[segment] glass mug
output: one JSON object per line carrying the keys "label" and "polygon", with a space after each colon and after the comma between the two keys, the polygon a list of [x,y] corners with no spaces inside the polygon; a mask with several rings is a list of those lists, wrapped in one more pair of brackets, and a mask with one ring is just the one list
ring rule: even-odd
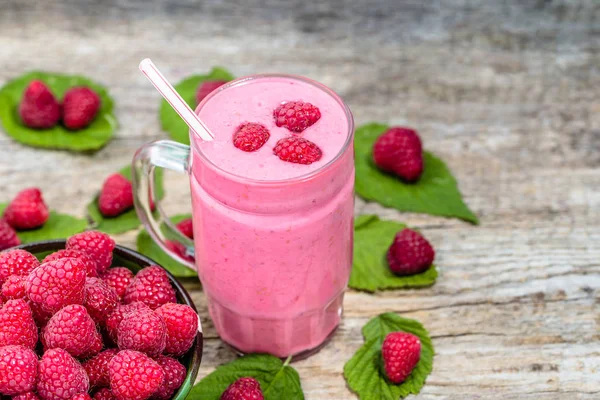
{"label": "glass mug", "polygon": [[[197,271],[208,301],[210,315],[219,334],[225,342],[241,353],[269,353],[279,357],[304,356],[318,350],[333,333],[341,320],[343,297],[352,267],[354,187],[353,117],[345,103],[330,89],[309,79],[286,75],[258,75],[231,81],[208,95],[197,107],[196,114],[217,94],[256,79],[283,79],[296,80],[313,85],[330,96],[343,111],[348,128],[347,138],[336,156],[323,166],[304,175],[282,180],[254,180],[228,172],[208,159],[199,146],[201,139],[190,131],[190,146],[163,140],[147,144],[138,150],[133,161],[133,176],[135,207],[142,222],[158,245],[177,261]],[[152,193],[155,166],[189,174],[192,197],[194,241],[183,236],[166,216],[157,201],[157,212],[153,214],[147,193]],[[180,243],[182,251],[173,251],[172,240]]]}

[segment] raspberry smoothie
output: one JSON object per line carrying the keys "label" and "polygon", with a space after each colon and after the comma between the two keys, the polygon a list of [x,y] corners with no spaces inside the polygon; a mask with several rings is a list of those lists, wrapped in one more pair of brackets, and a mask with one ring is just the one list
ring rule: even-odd
{"label": "raspberry smoothie", "polygon": [[[349,277],[352,260],[354,162],[352,145],[353,125],[351,113],[340,98],[324,86],[306,79],[288,76],[257,76],[229,83],[207,97],[197,108],[197,113],[215,136],[213,142],[203,142],[192,135],[191,184],[193,204],[195,254],[199,275],[208,298],[211,317],[222,339],[242,352],[266,352],[282,357],[298,354],[318,348],[340,323],[343,296]],[[321,117],[302,132],[292,132],[284,126],[277,126],[273,113],[280,104],[292,101],[308,102],[318,108]],[[318,147],[320,159],[307,165],[282,160],[274,152],[277,141],[290,137],[307,139]],[[239,126],[248,122],[262,125],[268,132],[268,138],[257,151],[243,151],[233,145],[233,137]]]}

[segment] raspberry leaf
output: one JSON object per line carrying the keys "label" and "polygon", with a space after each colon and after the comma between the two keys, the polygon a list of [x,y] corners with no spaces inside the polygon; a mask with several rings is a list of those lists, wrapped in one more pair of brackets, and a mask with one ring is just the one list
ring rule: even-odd
{"label": "raspberry leaf", "polygon": [[389,247],[392,243],[396,233],[406,227],[404,224],[392,221],[380,220],[376,215],[360,215],[355,221],[354,249],[353,266],[349,283],[350,288],[372,292],[377,290],[426,287],[434,284],[438,275],[435,264],[422,273],[408,276],[398,276],[392,273],[388,266],[386,255]]}
{"label": "raspberry leaf", "polygon": [[259,381],[265,400],[303,400],[304,396],[299,376],[296,370],[274,356],[263,354],[249,354],[230,363],[221,366],[198,383],[194,387],[187,398],[189,400],[219,400],[222,394],[230,384],[242,377],[253,377]]}
{"label": "raspberry leaf", "polygon": [[[187,267],[171,258],[151,237],[149,233],[144,228],[138,233],[137,240],[137,251],[155,261],[164,268],[170,272],[176,277],[193,277],[198,275],[193,271]],[[183,214],[181,215],[177,215],[171,218],[171,219],[175,224],[185,219],[191,218],[191,215],[187,214]]]}
{"label": "raspberry leaf", "polygon": [[[235,78],[229,71],[221,67],[214,67],[207,75],[193,75],[177,83],[174,87],[190,107],[194,110],[197,106],[196,101],[196,93],[199,86],[202,82],[210,80],[218,80],[229,81]],[[165,100],[161,100],[159,115],[161,123],[163,129],[168,132],[172,139],[185,144],[189,144],[189,128],[181,118]]]}
{"label": "raspberry leaf", "polygon": [[[92,201],[88,204],[87,208],[88,214],[93,223],[93,228],[106,233],[113,234],[123,233],[132,230],[137,229],[141,223],[134,208],[131,209],[115,217],[111,218],[104,217],[99,210],[98,205],[98,195],[96,195]],[[155,175],[157,196],[159,200],[164,197],[163,180],[163,173],[162,169],[155,169]],[[126,178],[131,181],[131,166],[123,167],[119,172]]]}
{"label": "raspberry leaf", "polygon": [[[65,214],[60,214],[54,211],[50,211],[49,218],[43,226],[37,229],[21,231],[17,231],[17,235],[23,244],[28,243],[45,240],[59,239],[63,239],[78,233],[82,232],[86,229],[88,224],[86,219],[78,218]],[[8,204],[6,203],[0,203],[0,215],[2,215]]]}
{"label": "raspberry leaf", "polygon": [[[418,394],[423,386],[427,377],[431,373],[433,366],[434,349],[428,333],[422,325],[417,321],[410,319],[403,318],[393,313],[384,313],[370,320],[362,329],[365,343],[344,366],[344,375],[351,390],[358,394],[361,400],[396,400],[412,394]],[[422,346],[421,357],[415,368],[404,383],[396,385],[387,380],[381,368],[381,346],[387,333],[401,331],[411,333],[419,337]]]}
{"label": "raspberry leaf", "polygon": [[[118,124],[113,113],[113,101],[104,87],[85,77],[76,75],[67,75],[34,71],[23,75],[9,82],[0,89],[0,119],[6,133],[17,141],[30,146],[37,147],[69,150],[74,151],[93,151],[101,148],[111,139]],[[21,121],[18,110],[24,90],[31,81],[36,79],[45,82],[60,103],[66,91],[74,86],[87,86],[94,90],[101,98],[101,107],[93,122],[85,128],[77,131],[70,131],[60,124],[50,129],[38,130],[26,127]]]}
{"label": "raspberry leaf", "polygon": [[391,207],[403,211],[459,218],[478,225],[478,218],[468,207],[463,200],[455,179],[444,162],[429,152],[424,152],[424,172],[416,183],[406,183],[394,176],[381,171],[375,165],[372,158],[372,148],[377,138],[388,129],[387,125],[372,123],[360,127],[355,131],[356,181],[356,193],[366,200],[375,201],[387,207]]}

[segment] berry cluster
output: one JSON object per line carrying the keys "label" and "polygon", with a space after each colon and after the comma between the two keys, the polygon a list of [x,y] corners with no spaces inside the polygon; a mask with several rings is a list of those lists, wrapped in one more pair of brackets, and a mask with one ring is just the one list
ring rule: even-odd
{"label": "berry cluster", "polygon": [[21,244],[20,240],[17,235],[17,231],[35,229],[44,225],[49,217],[49,210],[43,199],[41,191],[37,188],[29,188],[23,190],[17,194],[15,198],[9,203],[0,219],[0,251]]}
{"label": "berry cluster", "polygon": [[104,233],[89,231],[68,238],[66,248],[48,256],[40,263],[34,255],[19,249],[0,253],[0,365],[0,395],[12,396],[17,399],[68,400],[73,399],[168,400],[181,385],[186,375],[186,368],[177,360],[193,346],[198,329],[198,316],[191,307],[177,303],[176,294],[165,271],[160,266],[150,266],[142,269],[135,275],[125,267],[111,267],[114,241]]}
{"label": "berry cluster", "polygon": [[101,106],[101,100],[97,93],[87,87],[76,87],[69,89],[65,94],[61,105],[48,87],[41,81],[35,80],[30,82],[25,91],[19,106],[19,114],[22,121],[27,127],[37,129],[48,129],[52,128],[58,124],[62,118],[63,125],[70,130],[77,130],[82,129],[89,125],[95,118]]}

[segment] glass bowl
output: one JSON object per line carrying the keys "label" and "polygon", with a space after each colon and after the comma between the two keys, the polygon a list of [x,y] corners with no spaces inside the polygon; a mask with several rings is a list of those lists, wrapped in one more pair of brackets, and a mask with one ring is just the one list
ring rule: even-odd
{"label": "glass bowl", "polygon": [[[186,377],[182,385],[173,396],[171,400],[185,400],[193,386],[200,367],[203,349],[203,338],[202,329],[199,321],[199,327],[195,342],[190,350],[183,356],[178,358],[181,363],[186,367],[187,371]],[[117,245],[113,252],[113,257],[112,266],[121,266],[130,269],[134,274],[141,269],[150,265],[159,265],[158,263],[139,253],[130,249]],[[15,248],[23,249],[35,255],[40,259],[51,253],[65,248],[66,244],[66,240],[48,240],[21,245]],[[196,308],[189,294],[177,279],[169,272],[165,270],[168,277],[176,292],[178,303],[185,304],[191,307],[197,312]]]}

